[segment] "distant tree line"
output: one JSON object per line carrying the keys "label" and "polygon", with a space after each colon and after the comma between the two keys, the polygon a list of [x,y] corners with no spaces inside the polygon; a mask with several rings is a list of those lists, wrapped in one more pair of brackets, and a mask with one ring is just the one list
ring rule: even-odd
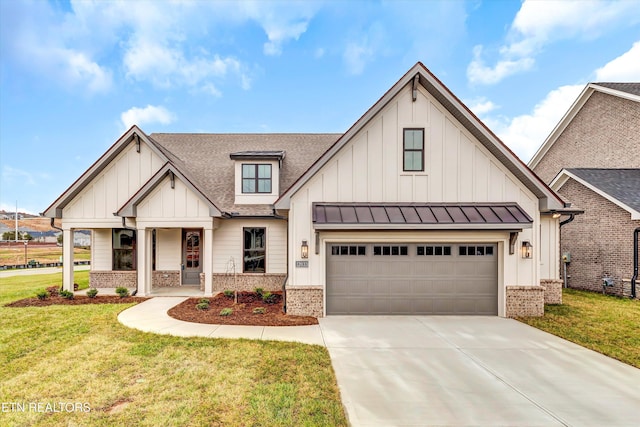
{"label": "distant tree line", "polygon": [[[15,237],[15,231],[7,231],[2,234],[2,240],[16,240]],[[31,240],[34,238],[27,232],[20,232],[19,230],[18,235],[18,240]]]}

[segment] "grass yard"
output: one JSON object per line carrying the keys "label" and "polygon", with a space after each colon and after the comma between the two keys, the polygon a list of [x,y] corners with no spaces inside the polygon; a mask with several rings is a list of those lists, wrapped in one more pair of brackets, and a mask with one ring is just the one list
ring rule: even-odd
{"label": "grass yard", "polygon": [[640,301],[607,296],[601,294],[570,289],[563,289],[563,305],[546,305],[544,318],[524,318],[518,319],[525,323],[616,359],[640,369]]}
{"label": "grass yard", "polygon": [[[33,245],[27,245],[27,261],[31,260],[35,260],[41,263],[59,262],[62,252],[62,247],[51,245]],[[25,263],[25,252],[23,243],[10,246],[4,246],[0,247],[0,265],[12,265]],[[74,248],[74,261],[86,261],[91,259],[90,249]]]}
{"label": "grass yard", "polygon": [[[25,412],[0,412],[0,425],[60,426],[75,425],[107,426],[118,425],[165,426],[336,426],[347,425],[329,356],[325,348],[295,343],[197,338],[182,338],[149,334],[126,328],[117,321],[116,315],[129,305],[54,306],[39,308],[11,308],[0,306],[0,402],[26,404]],[[50,275],[20,276],[0,279],[0,304],[35,295],[36,291],[60,282],[61,274]],[[84,411],[43,413],[27,409],[30,403],[56,405],[61,410],[60,402],[73,404]],[[81,282],[86,272],[76,272],[76,282]]]}

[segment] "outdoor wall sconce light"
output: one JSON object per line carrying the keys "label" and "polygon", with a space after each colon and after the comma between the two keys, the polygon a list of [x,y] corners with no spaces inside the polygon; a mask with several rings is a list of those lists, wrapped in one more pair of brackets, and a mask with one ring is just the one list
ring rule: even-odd
{"label": "outdoor wall sconce light", "polygon": [[525,259],[531,259],[532,257],[532,246],[530,242],[528,241],[523,241],[522,246],[522,258]]}
{"label": "outdoor wall sconce light", "polygon": [[308,258],[309,250],[309,248],[307,240],[302,240],[301,251],[301,258],[306,259]]}
{"label": "outdoor wall sconce light", "polygon": [[556,219],[560,218],[561,214],[558,212],[553,212],[552,214],[552,218],[555,219]]}

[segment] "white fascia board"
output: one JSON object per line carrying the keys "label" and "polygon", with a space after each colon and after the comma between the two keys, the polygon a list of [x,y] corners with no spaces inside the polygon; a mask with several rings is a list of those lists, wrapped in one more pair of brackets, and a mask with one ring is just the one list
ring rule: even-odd
{"label": "white fascia board", "polygon": [[563,169],[556,177],[550,186],[556,191],[563,187],[569,179],[573,179],[584,186],[606,199],[620,207],[631,214],[631,220],[640,220],[640,212],[639,212],[616,198],[596,187],[567,170]]}

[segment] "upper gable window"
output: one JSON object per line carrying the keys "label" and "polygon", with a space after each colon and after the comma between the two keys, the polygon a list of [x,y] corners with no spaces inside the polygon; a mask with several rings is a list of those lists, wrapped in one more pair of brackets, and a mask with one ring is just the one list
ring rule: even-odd
{"label": "upper gable window", "polygon": [[272,164],[242,164],[242,193],[272,193]]}
{"label": "upper gable window", "polygon": [[418,129],[403,129],[403,171],[424,171],[424,128]]}

